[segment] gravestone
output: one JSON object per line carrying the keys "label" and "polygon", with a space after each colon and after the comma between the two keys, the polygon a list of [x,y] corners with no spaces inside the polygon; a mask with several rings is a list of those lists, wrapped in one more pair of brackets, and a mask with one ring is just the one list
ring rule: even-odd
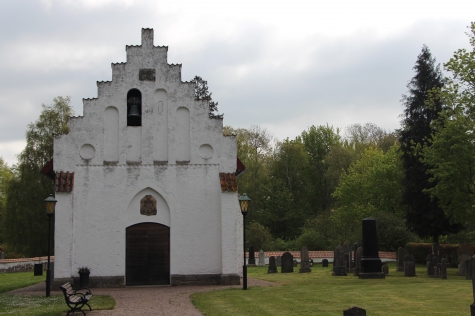
{"label": "gravestone", "polygon": [[311,267],[313,267],[314,261],[313,259],[309,259],[310,268]]}
{"label": "gravestone", "polygon": [[[473,298],[474,298],[473,302],[470,306],[471,312],[471,316],[475,316],[475,273],[472,276],[472,286]],[[470,260],[471,262],[471,270],[473,270],[475,271],[475,256],[472,256]]]}
{"label": "gravestone", "polygon": [[0,254],[0,260],[5,259],[5,256],[3,251],[1,251]]}
{"label": "gravestone", "polygon": [[439,243],[436,242],[432,244],[432,254],[435,256],[439,256],[440,254],[440,247]]}
{"label": "gravestone", "polygon": [[277,267],[281,267],[282,263],[282,259],[281,256],[277,256],[276,259],[276,265]]}
{"label": "gravestone", "polygon": [[265,266],[265,255],[263,250],[261,249],[259,252],[258,266]]}
{"label": "gravestone", "polygon": [[351,248],[348,241],[345,241],[343,247],[344,256],[345,260],[345,266],[347,270],[347,272],[350,272],[350,266],[352,259]]}
{"label": "gravestone", "polygon": [[357,276],[358,276],[361,271],[361,260],[363,252],[363,248],[360,246],[359,246],[356,252],[355,257],[355,268],[354,275]]}
{"label": "gravestone", "polygon": [[459,245],[459,246],[457,250],[457,254],[459,258],[462,254],[465,254],[471,257],[472,257],[473,253],[473,250],[470,244],[463,244]]}
{"label": "gravestone", "polygon": [[290,252],[286,252],[281,256],[282,262],[281,273],[289,273],[294,272],[293,269],[293,257],[291,253]]}
{"label": "gravestone", "polygon": [[428,254],[426,258],[426,271],[428,276],[430,276],[434,275],[432,265],[433,256],[432,254]]}
{"label": "gravestone", "polygon": [[467,260],[471,260],[471,258],[470,256],[466,254],[462,254],[459,258],[458,273],[459,275],[464,276],[466,275],[466,264]]}
{"label": "gravestone", "polygon": [[307,249],[305,246],[301,248],[301,259],[299,273],[304,273],[311,272],[310,265],[309,254]]}
{"label": "gravestone", "polygon": [[383,263],[382,266],[382,272],[386,275],[390,274],[389,273],[389,269],[387,263]]}
{"label": "gravestone", "polygon": [[294,259],[293,262],[293,267],[297,267],[298,263],[296,259]]}
{"label": "gravestone", "polygon": [[415,259],[413,255],[409,254],[407,254],[404,258],[404,275],[407,277],[413,277],[416,275],[415,270]]}
{"label": "gravestone", "polygon": [[343,316],[366,316],[366,310],[358,307],[356,306],[353,307],[348,309],[344,311]]}
{"label": "gravestone", "polygon": [[472,278],[472,270],[471,259],[467,260],[466,261],[465,278],[467,280],[471,280]]}
{"label": "gravestone", "polygon": [[255,253],[254,246],[251,245],[249,248],[249,254],[248,265],[255,265]]}
{"label": "gravestone", "polygon": [[440,265],[440,274],[442,279],[447,279],[447,272],[446,267],[447,269],[446,259],[444,258],[442,258]]}
{"label": "gravestone", "polygon": [[381,261],[379,257],[379,250],[377,237],[376,224],[376,220],[372,218],[367,218],[362,220],[363,253],[361,260],[361,270],[358,276],[361,279],[375,279],[373,278],[383,279],[385,278],[385,274],[381,272]]}
{"label": "gravestone", "polygon": [[332,275],[337,276],[345,276],[347,275],[346,271],[345,262],[345,255],[343,249],[343,247],[339,244],[335,249],[334,253],[333,266],[333,271]]}
{"label": "gravestone", "polygon": [[401,247],[399,247],[397,253],[397,271],[404,271],[404,257],[406,256],[407,252],[405,248]]}
{"label": "gravestone", "polygon": [[322,267],[328,267],[328,260],[327,259],[323,259],[322,262]]}
{"label": "gravestone", "polygon": [[273,256],[272,255],[269,259],[268,273],[277,273],[276,258]]}
{"label": "gravestone", "polygon": [[355,244],[354,242],[353,253],[353,261],[352,268],[356,268],[356,253],[357,249],[361,246],[357,241]]}

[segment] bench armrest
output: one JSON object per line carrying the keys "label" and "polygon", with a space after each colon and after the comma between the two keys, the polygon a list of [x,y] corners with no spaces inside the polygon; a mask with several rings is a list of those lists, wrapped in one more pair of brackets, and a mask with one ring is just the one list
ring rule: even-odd
{"label": "bench armrest", "polygon": [[75,292],[73,293],[77,294],[81,294],[85,295],[92,294],[89,288],[81,288],[73,291]]}

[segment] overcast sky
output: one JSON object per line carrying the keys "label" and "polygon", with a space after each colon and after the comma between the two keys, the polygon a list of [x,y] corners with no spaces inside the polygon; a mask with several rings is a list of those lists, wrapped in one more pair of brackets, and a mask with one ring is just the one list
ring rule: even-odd
{"label": "overcast sky", "polygon": [[475,0],[434,1],[406,0],[365,1],[355,0],[300,0],[286,1],[242,0],[238,1],[208,0],[136,0],[0,0],[0,154],[10,166],[16,162],[16,155],[24,148],[26,126],[37,119],[43,103],[50,104],[55,96],[71,96],[75,115],[82,115],[82,98],[97,97],[96,81],[111,80],[111,62],[126,62],[125,45],[140,45],[142,28],[154,28],[155,45],[168,46],[168,63],[182,63],[182,81],[188,81],[198,74],[207,81],[214,100],[219,102],[219,111],[224,114],[224,124],[236,127],[259,125],[266,128],[279,139],[293,138],[310,126],[327,124],[343,129],[350,124],[371,122],[387,130],[399,128],[400,115],[404,109],[399,100],[407,90],[406,85],[414,74],[412,68],[423,45],[427,45],[440,64],[446,63],[457,49],[470,47],[466,32],[471,21],[475,21]]}

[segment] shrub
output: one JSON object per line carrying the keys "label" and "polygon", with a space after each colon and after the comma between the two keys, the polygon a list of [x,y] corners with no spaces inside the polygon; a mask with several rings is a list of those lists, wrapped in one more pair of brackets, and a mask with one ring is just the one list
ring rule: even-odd
{"label": "shrub", "polygon": [[379,213],[376,217],[375,215],[377,230],[379,250],[382,251],[397,251],[398,247],[402,247],[409,242],[419,241],[419,238],[408,230],[405,225],[404,220],[399,217],[390,213]]}
{"label": "shrub", "polygon": [[298,237],[297,237],[293,243],[293,248],[296,250],[300,250],[303,246],[307,247],[308,250],[316,251],[325,249],[326,244],[321,234],[315,230],[309,229],[303,229],[303,230],[302,234]]}
{"label": "shrub", "polygon": [[257,222],[252,222],[246,226],[246,248],[253,244],[255,250],[258,251],[262,249],[265,251],[274,250],[274,245],[273,238],[271,234],[269,229]]}

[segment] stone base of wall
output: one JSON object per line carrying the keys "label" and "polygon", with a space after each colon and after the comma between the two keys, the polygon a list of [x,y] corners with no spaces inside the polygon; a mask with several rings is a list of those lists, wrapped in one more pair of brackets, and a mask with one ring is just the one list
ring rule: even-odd
{"label": "stone base of wall", "polygon": [[[125,286],[124,281],[124,276],[109,276],[105,277],[91,276],[89,278],[89,284],[88,288],[104,288],[123,287]],[[80,287],[80,277],[74,277],[70,278],[55,278],[52,283],[52,290],[58,290],[60,286],[68,282],[74,285],[72,286],[76,289]]]}
{"label": "stone base of wall", "polygon": [[[236,274],[201,274],[197,275],[171,275],[171,285],[175,286],[180,285],[240,285],[240,276]],[[125,286],[124,281],[125,280],[124,276],[101,277],[93,276],[89,276],[89,288],[100,288],[123,287]],[[74,288],[79,288],[80,282],[79,277],[74,277],[70,278],[55,278],[52,283],[52,290],[59,290],[60,286],[68,282],[72,283]]]}
{"label": "stone base of wall", "polygon": [[175,286],[180,285],[240,285],[240,279],[239,275],[235,274],[198,274],[196,275],[171,275],[171,285]]}

